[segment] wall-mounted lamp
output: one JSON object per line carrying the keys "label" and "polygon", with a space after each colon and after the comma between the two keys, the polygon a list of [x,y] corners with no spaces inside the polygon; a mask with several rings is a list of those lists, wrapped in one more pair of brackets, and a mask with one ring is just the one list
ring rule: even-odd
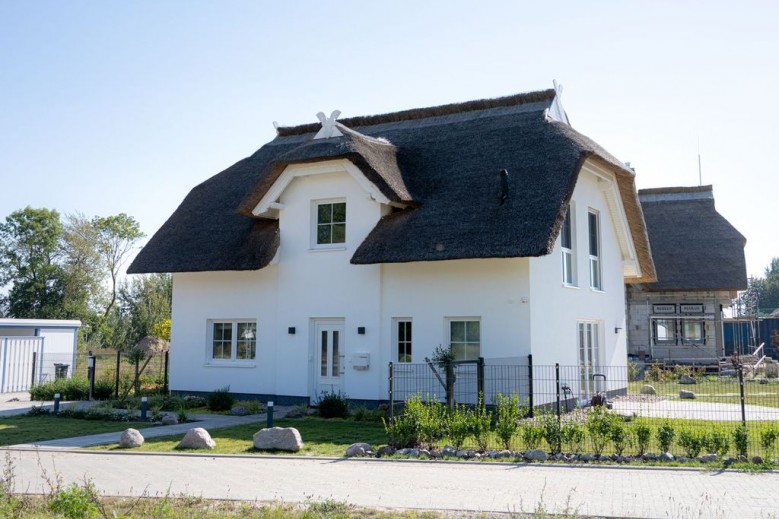
{"label": "wall-mounted lamp", "polygon": [[296,328],[294,327],[288,327],[288,334],[293,335],[296,333]]}
{"label": "wall-mounted lamp", "polygon": [[615,334],[619,334],[619,332],[623,329],[620,327],[615,327],[614,332]]}
{"label": "wall-mounted lamp", "polygon": [[361,335],[364,335],[366,331],[365,327],[363,326],[357,328],[357,333]]}

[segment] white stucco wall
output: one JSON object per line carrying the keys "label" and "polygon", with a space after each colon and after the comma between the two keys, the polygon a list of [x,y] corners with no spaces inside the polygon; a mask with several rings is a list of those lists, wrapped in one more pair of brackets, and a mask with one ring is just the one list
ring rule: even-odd
{"label": "white stucco wall", "polygon": [[[617,243],[615,227],[603,193],[603,181],[583,170],[572,196],[571,214],[573,223],[574,256],[577,286],[568,286],[562,283],[562,254],[559,236],[552,255],[530,259],[530,280],[531,342],[533,346],[533,362],[535,366],[550,366],[535,382],[539,393],[546,391],[539,386],[544,378],[554,380],[554,371],[551,367],[558,362],[561,366],[561,379],[575,388],[578,372],[575,366],[579,364],[577,333],[577,322],[582,321],[595,321],[599,323],[600,362],[602,366],[626,366],[625,290],[622,266],[622,255]],[[602,291],[590,288],[589,268],[588,213],[591,209],[597,211],[600,216]],[[611,379],[620,378],[621,373],[604,371]]]}
{"label": "white stucco wall", "polygon": [[[316,319],[342,319],[342,391],[352,399],[383,400],[387,398],[388,363],[397,361],[393,330],[395,318],[411,318],[413,325],[413,363],[423,362],[438,345],[448,346],[448,318],[478,318],[481,322],[481,356],[507,364],[523,362],[532,351],[535,365],[559,363],[572,366],[577,364],[577,320],[598,320],[601,334],[601,364],[625,364],[624,290],[621,257],[607,205],[597,178],[583,173],[574,193],[576,254],[579,288],[569,288],[562,285],[559,239],[553,255],[537,258],[465,260],[376,265],[351,265],[348,260],[389,207],[374,201],[348,173],[321,173],[294,178],[277,200],[281,248],[272,264],[256,272],[174,273],[171,367],[171,389],[186,391],[210,391],[229,384],[232,392],[238,393],[315,398],[321,388],[316,386],[316,354],[312,331]],[[210,361],[209,320],[250,319],[257,321],[257,356],[255,361]],[[342,247],[326,250],[311,248],[312,201],[342,199],[346,201],[346,242]],[[587,212],[590,207],[601,213],[601,255],[604,291],[589,289],[587,245]],[[354,369],[354,355],[367,354],[370,360],[367,369]]]}

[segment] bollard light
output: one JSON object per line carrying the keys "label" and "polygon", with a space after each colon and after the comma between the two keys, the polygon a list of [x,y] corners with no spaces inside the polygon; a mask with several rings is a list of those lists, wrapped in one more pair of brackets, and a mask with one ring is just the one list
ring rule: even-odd
{"label": "bollard light", "polygon": [[272,428],[273,426],[273,420],[274,402],[272,401],[268,401],[267,404],[267,428]]}
{"label": "bollard light", "polygon": [[140,418],[143,420],[147,419],[148,403],[148,397],[142,397],[141,400],[141,414]]}
{"label": "bollard light", "polygon": [[60,401],[61,397],[60,393],[55,393],[54,396],[53,413],[55,414],[59,413],[60,405]]}

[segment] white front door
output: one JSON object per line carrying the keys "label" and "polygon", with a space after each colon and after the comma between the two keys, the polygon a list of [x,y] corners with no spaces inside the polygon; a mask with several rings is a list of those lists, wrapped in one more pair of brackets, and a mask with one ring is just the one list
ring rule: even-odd
{"label": "white front door", "polygon": [[579,359],[580,381],[580,393],[582,398],[590,399],[597,391],[605,389],[603,382],[602,376],[593,376],[601,374],[600,350],[599,345],[599,324],[596,322],[578,322],[578,339]]}
{"label": "white front door", "polygon": [[313,348],[314,352],[313,398],[315,402],[322,393],[338,393],[342,391],[343,383],[343,376],[345,369],[344,350],[344,325],[343,320],[327,319],[327,320],[314,320]]}

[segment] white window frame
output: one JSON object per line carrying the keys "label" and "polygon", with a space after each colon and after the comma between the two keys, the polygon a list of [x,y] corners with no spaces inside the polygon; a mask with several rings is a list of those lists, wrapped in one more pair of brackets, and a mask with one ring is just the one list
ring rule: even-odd
{"label": "white window frame", "polygon": [[[409,363],[413,362],[413,320],[410,318],[393,318],[393,326],[392,341],[394,352],[392,359],[398,363]],[[407,324],[411,326],[407,333],[405,340],[401,340],[400,331],[400,324]],[[408,358],[400,356],[401,344],[402,342],[407,348],[407,353],[403,354]],[[410,330],[410,338],[407,334]]]}
{"label": "white window frame", "polygon": [[[257,347],[258,343],[257,330],[257,320],[248,318],[242,319],[207,319],[207,333],[206,358],[208,363],[217,364],[233,363],[240,364],[255,364],[257,357]],[[217,324],[231,324],[230,354],[230,358],[218,358],[214,357],[214,329]],[[238,358],[238,329],[241,324],[254,324],[254,347],[253,356],[249,358]]]}
{"label": "white window frame", "polygon": [[[573,204],[571,203],[567,210],[565,219],[560,234],[562,273],[562,279],[564,286],[577,287],[576,272],[575,222],[573,217],[574,211],[572,211]],[[568,243],[569,247],[565,247],[566,229],[567,224]]]}
{"label": "white window frame", "polygon": [[[590,289],[598,291],[603,291],[603,286],[601,256],[602,256],[600,214],[597,210],[588,209],[588,218],[587,229],[588,227],[587,242],[590,282]],[[592,254],[593,229],[595,233],[596,254]],[[595,225],[594,230],[592,223],[593,219],[590,217],[594,217]]]}
{"label": "white window frame", "polygon": [[318,244],[318,232],[319,222],[318,218],[320,205],[330,205],[340,203],[346,204],[346,198],[332,198],[328,199],[324,199],[312,200],[311,205],[311,227],[310,246],[312,250],[346,250],[348,213],[344,222],[344,242]]}
{"label": "white window frame", "polygon": [[[455,361],[459,361],[468,360],[466,361],[476,360],[480,357],[483,356],[481,347],[483,342],[481,328],[481,317],[472,316],[470,317],[445,317],[445,329],[446,327],[445,335],[447,339],[447,343],[454,353],[454,346],[452,341],[451,330],[452,323],[457,322],[479,322],[479,352],[477,356],[473,358],[455,358]],[[467,325],[466,323],[465,333],[467,339]],[[463,344],[468,344],[468,341],[464,341]]]}

